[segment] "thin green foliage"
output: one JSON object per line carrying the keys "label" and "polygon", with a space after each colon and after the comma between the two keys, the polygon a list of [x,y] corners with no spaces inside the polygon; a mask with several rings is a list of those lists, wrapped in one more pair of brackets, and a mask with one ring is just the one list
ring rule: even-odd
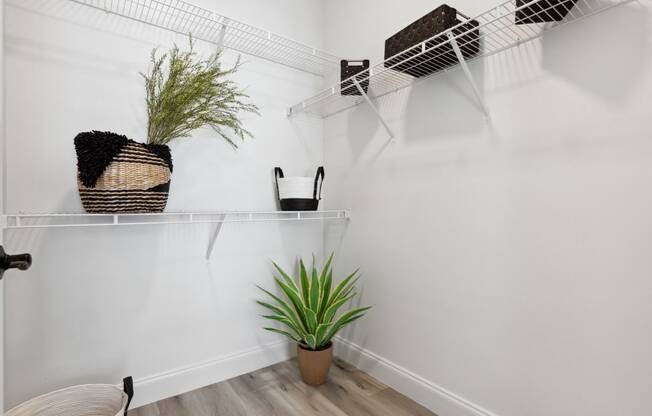
{"label": "thin green foliage", "polygon": [[175,139],[190,136],[191,132],[202,127],[209,126],[236,149],[238,144],[226,133],[230,132],[242,140],[253,135],[244,128],[239,116],[241,112],[258,114],[258,107],[248,101],[249,96],[241,90],[238,85],[227,77],[237,72],[241,65],[240,58],[232,68],[224,69],[220,61],[222,52],[215,53],[206,59],[200,59],[194,49],[194,43],[191,37],[189,51],[182,51],[176,45],[167,53],[159,57],[157,49],[153,50],[151,56],[152,67],[149,74],[141,74],[145,80],[147,109],[149,121],[148,126],[148,144],[167,144]]}
{"label": "thin green foliage", "polygon": [[340,330],[363,316],[371,307],[354,308],[335,317],[339,309],[358,295],[355,286],[359,278],[357,270],[334,286],[332,269],[333,253],[320,272],[317,268],[313,259],[312,266],[309,272],[302,260],[299,260],[300,277],[294,280],[280,267],[274,262],[274,266],[281,277],[275,277],[276,282],[283,294],[284,299],[259,286],[264,293],[271,298],[270,302],[258,301],[258,304],[270,311],[271,315],[263,315],[266,319],[283,324],[287,328],[281,329],[272,327],[264,328],[269,331],[281,334],[311,350],[319,350],[328,346],[333,338]]}

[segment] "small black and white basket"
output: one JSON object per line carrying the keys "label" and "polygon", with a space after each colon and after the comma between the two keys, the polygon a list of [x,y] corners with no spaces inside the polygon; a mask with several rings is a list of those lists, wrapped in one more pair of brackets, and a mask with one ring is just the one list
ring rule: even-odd
{"label": "small black and white basket", "polygon": [[317,211],[321,199],[322,187],[325,174],[323,167],[319,167],[315,178],[309,177],[290,177],[286,178],[281,167],[276,167],[274,171],[278,197],[282,211]]}

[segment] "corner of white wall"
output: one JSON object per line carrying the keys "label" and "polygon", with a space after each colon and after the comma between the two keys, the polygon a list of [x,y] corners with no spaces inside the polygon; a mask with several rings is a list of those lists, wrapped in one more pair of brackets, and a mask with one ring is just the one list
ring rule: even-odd
{"label": "corner of white wall", "polygon": [[216,359],[136,380],[134,384],[135,392],[131,408],[136,408],[187,392],[258,370],[292,358],[294,350],[287,341],[280,341],[240,351],[220,357]]}
{"label": "corner of white wall", "polygon": [[335,355],[381,381],[385,384],[441,416],[499,416],[476,404],[414,373],[383,357],[352,342],[338,336]]}

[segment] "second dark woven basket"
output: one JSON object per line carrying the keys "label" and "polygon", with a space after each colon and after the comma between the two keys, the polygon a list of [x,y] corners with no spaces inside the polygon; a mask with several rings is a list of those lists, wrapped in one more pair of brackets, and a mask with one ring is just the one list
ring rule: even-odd
{"label": "second dark woven basket", "polygon": [[94,131],[80,134],[75,138],[75,145],[78,161],[78,188],[83,207],[89,213],[159,213],[164,211],[167,202],[173,166],[169,147],[164,145],[151,145],[139,143],[114,133]]}
{"label": "second dark woven basket", "polygon": [[[526,24],[562,21],[579,0],[541,0],[521,9],[516,12],[516,24]],[[516,0],[516,4],[517,8],[524,6],[533,1],[531,0]]]}
{"label": "second dark woven basket", "polygon": [[[477,55],[480,51],[479,30],[479,23],[474,20],[467,20],[463,23],[458,17],[457,10],[447,5],[442,5],[433,11],[394,35],[387,40],[385,46],[385,67],[409,74],[415,77],[427,76],[458,63],[459,61],[446,35],[435,36],[452,28],[456,27],[453,31],[463,56],[468,59]],[[426,41],[426,52],[422,48],[422,44]]]}
{"label": "second dark woven basket", "polygon": [[361,94],[359,89],[354,84],[352,78],[353,76],[365,93],[368,93],[369,83],[369,74],[370,60],[364,60],[356,61],[350,60],[341,60],[341,95],[354,96],[360,96]]}

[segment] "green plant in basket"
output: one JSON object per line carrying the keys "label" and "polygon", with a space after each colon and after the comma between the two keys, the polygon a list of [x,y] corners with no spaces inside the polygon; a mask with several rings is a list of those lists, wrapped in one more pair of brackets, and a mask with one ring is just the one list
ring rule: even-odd
{"label": "green plant in basket", "polygon": [[313,257],[312,267],[308,270],[300,258],[299,263],[300,276],[297,282],[274,262],[274,266],[281,277],[275,277],[275,281],[283,293],[284,299],[259,286],[259,288],[271,298],[271,302],[259,301],[257,302],[271,312],[270,316],[265,314],[264,318],[281,323],[286,327],[281,329],[270,327],[264,328],[269,331],[281,334],[298,343],[302,348],[313,351],[319,351],[330,347],[332,338],[342,329],[363,316],[371,307],[356,308],[342,313],[338,315],[338,311],[346,304],[357,296],[356,286],[359,276],[357,270],[336,285],[334,285],[332,267],[333,255],[331,255],[320,272],[317,268]]}
{"label": "green plant in basket", "polygon": [[193,130],[206,126],[210,127],[236,149],[236,142],[226,134],[228,129],[239,138],[252,137],[251,133],[245,129],[239,117],[242,112],[259,114],[257,106],[247,101],[248,97],[235,82],[226,78],[238,71],[241,65],[239,58],[234,67],[224,68],[221,62],[222,52],[216,53],[205,59],[199,58],[194,50],[194,44],[191,37],[189,51],[182,51],[175,45],[168,53],[158,57],[156,48],[151,53],[152,68],[148,74],[140,74],[145,78],[146,100],[148,115],[148,144],[165,145],[175,139],[189,136]]}

